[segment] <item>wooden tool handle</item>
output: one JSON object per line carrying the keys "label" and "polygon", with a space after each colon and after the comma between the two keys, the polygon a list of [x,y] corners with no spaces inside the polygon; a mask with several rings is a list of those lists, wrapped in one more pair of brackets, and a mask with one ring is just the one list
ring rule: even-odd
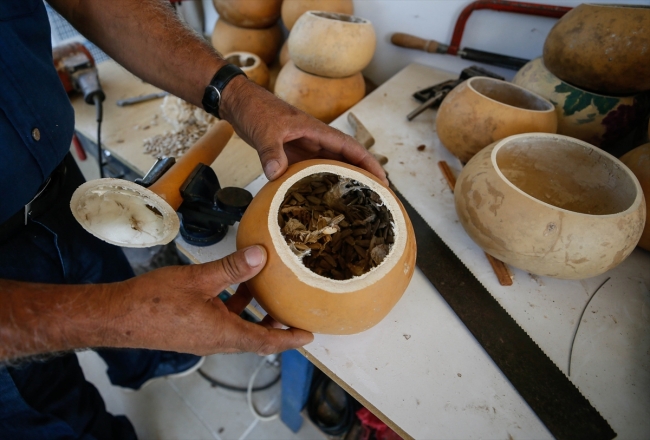
{"label": "wooden tool handle", "polygon": [[427,40],[411,35],[403,33],[394,33],[391,37],[391,41],[394,45],[402,47],[420,50],[431,53],[437,53],[440,46],[440,43],[434,40]]}
{"label": "wooden tool handle", "polygon": [[213,124],[201,138],[185,152],[169,170],[157,181],[152,186],[148,188],[167,201],[174,210],[178,209],[183,201],[180,192],[180,187],[195,168],[197,164],[202,163],[207,165],[211,165],[228,143],[234,131],[232,126],[227,122],[222,120]]}

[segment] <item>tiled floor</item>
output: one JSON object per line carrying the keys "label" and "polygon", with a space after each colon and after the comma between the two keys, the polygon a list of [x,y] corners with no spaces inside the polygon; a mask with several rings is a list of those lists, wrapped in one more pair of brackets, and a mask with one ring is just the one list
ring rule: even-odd
{"label": "tiled floor", "polygon": [[[213,386],[196,372],[181,378],[156,380],[137,392],[128,391],[111,385],[106,374],[106,364],[93,350],[77,353],[87,379],[97,387],[104,399],[109,413],[126,415],[133,424],[140,439],[145,440],[153,439],[194,440],[210,439],[223,440],[324,440],[328,438],[306,418],[299,432],[294,434],[280,420],[262,421],[254,416],[248,406],[245,392],[236,392]],[[207,358],[201,370],[221,382],[240,387],[245,387],[254,371],[264,358],[251,353],[242,354],[214,355]],[[277,382],[272,388],[252,394],[255,406],[263,414],[271,414],[279,411],[281,394],[281,383]],[[265,366],[256,377],[255,387],[270,382],[279,372],[279,367]],[[87,180],[99,178],[96,161],[91,156],[86,161],[78,162]],[[155,250],[128,253],[132,264],[139,266],[154,254]]]}
{"label": "tiled floor", "polygon": [[[295,440],[309,439],[322,440],[328,438],[306,419],[298,433],[293,433],[278,419],[271,421],[259,421],[249,409],[244,392],[229,391],[218,387],[214,388],[196,372],[188,376],[174,379],[157,379],[137,392],[129,391],[111,385],[105,373],[105,364],[97,354],[91,351],[77,353],[87,379],[95,384],[104,398],[108,411],[114,414],[125,414],[132,422],[140,439],[167,439],[182,440],[186,439]],[[207,358],[201,369],[214,378],[232,385],[245,387],[250,377],[263,358],[251,353],[231,355],[214,355]],[[256,408],[265,415],[279,411],[281,382],[266,390],[252,393]],[[256,386],[270,382],[279,372],[279,367],[267,366],[260,371],[255,382]]]}

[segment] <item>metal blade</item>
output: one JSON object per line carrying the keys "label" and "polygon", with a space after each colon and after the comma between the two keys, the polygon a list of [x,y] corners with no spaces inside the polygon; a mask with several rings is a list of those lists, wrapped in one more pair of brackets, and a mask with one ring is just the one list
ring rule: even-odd
{"label": "metal blade", "polygon": [[524,399],[554,436],[559,439],[613,439],[617,435],[607,422],[556,365],[550,359],[476,278],[394,186],[390,186],[402,203],[414,227],[417,245],[417,265],[446,301]]}

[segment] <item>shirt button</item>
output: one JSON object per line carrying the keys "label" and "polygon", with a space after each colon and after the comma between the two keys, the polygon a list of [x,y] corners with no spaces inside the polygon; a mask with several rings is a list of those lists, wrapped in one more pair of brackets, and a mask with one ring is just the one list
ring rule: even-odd
{"label": "shirt button", "polygon": [[41,137],[40,131],[38,128],[34,128],[31,133],[32,134],[32,138],[36,141],[39,141]]}

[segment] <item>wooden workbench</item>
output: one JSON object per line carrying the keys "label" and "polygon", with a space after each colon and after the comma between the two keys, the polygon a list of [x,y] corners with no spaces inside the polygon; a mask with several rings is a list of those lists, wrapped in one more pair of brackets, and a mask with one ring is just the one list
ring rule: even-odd
{"label": "wooden workbench", "polygon": [[[158,92],[158,88],[144,82],[131,74],[115,62],[110,60],[98,64],[100,81],[106,96],[102,127],[102,146],[115,157],[138,174],[143,176],[155,162],[155,158],[144,152],[143,145],[145,139],[172,130],[172,126],[165,121],[160,110],[162,98],[129,106],[121,107],[116,105],[116,100]],[[233,186],[244,187],[261,174],[262,170],[256,151],[235,134],[224,150],[211,167],[216,171],[222,187]],[[95,107],[85,103],[81,96],[76,96],[72,101],[75,112],[75,128],[89,139],[96,140],[97,124],[95,118]]]}
{"label": "wooden workbench", "polygon": [[[445,159],[457,172],[461,165],[441,146],[434,129],[435,111],[427,110],[410,124],[404,117],[419,104],[411,98],[413,92],[457,75],[412,63],[351,109],[378,141],[373,150],[390,158],[386,168],[394,184],[481,282],[563,371],[568,374],[567,359],[574,358],[570,379],[608,421],[621,438],[650,438],[650,372],[648,358],[650,346],[650,292],[650,253],[637,249],[623,264],[602,276],[580,281],[566,281],[534,276],[515,269],[515,284],[508,288],[499,286],[482,252],[464,233],[457,220],[452,196],[435,163]],[[549,432],[435,289],[418,269],[403,297],[384,320],[370,330],[351,336],[316,335],[314,342],[300,350],[305,356],[405,438],[431,439],[436,438],[551,438]],[[235,250],[236,224],[221,243],[208,247],[194,247],[177,238],[177,246],[197,264],[221,258]],[[352,133],[344,114],[331,124],[343,131]],[[590,293],[607,278],[612,281],[590,303]],[[247,187],[254,195],[265,182],[263,175]],[[571,349],[572,336],[576,335],[575,347]]]}

